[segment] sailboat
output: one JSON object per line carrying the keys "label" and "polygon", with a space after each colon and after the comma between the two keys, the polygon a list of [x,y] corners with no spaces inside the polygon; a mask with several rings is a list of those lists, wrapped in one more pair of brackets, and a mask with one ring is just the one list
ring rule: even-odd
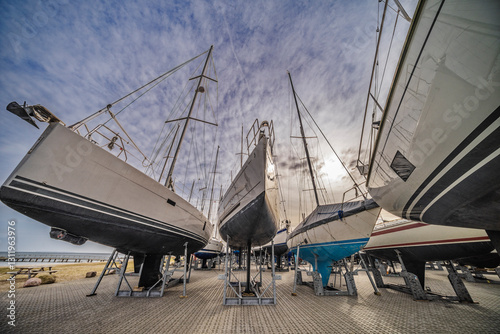
{"label": "sailboat", "polygon": [[498,21],[499,1],[463,1],[421,0],[417,7],[399,61],[384,109],[378,104],[383,113],[377,130],[375,143],[369,165],[360,166],[367,172],[367,185],[369,193],[384,209],[402,218],[440,225],[483,229],[487,230],[497,249],[500,249],[500,179],[497,174],[500,167],[500,96],[498,92],[500,67],[500,32]]}
{"label": "sailboat", "polygon": [[213,259],[220,255],[222,251],[223,247],[223,243],[219,240],[215,238],[210,238],[210,239],[206,245],[201,249],[194,253],[195,256],[203,261],[202,266],[202,268],[207,268],[206,261],[207,260]]}
{"label": "sailboat", "polygon": [[273,123],[265,121],[259,124],[259,120],[255,120],[247,136],[247,147],[248,151],[253,145],[253,149],[249,154],[248,158],[241,168],[222,198],[218,211],[219,218],[218,225],[221,237],[227,242],[229,247],[238,248],[263,245],[272,240],[276,234],[279,221],[278,200],[278,185],[272,150],[274,140]]}
{"label": "sailboat", "polygon": [[289,235],[287,243],[292,252],[310,263],[315,271],[320,273],[323,286],[327,286],[329,279],[333,261],[337,261],[356,253],[365,246],[368,241],[381,209],[374,200],[365,198],[362,200],[330,204],[320,205],[313,171],[297,99],[290,73],[288,72],[299,121],[301,134],[316,202],[316,207]]}
{"label": "sailboat", "polygon": [[[287,222],[287,226],[282,228],[277,231],[276,235],[273,239],[274,249],[275,256],[279,258],[281,256],[287,252],[288,251],[287,240],[289,233],[288,231],[289,227]],[[272,246],[271,242],[268,243],[262,246],[262,250],[265,251],[269,254],[271,253],[271,246]]]}
{"label": "sailboat", "polygon": [[[213,234],[207,244],[201,249],[194,253],[197,258],[202,259],[202,268],[207,268],[207,260],[215,258],[221,254],[223,248],[223,244],[217,234],[218,229],[216,228],[212,231]],[[213,175],[210,200],[209,205],[208,218],[211,223],[211,218],[213,195],[214,188],[216,175],[217,171],[217,166],[219,151],[219,146],[217,150]]]}
{"label": "sailboat", "polygon": [[[172,177],[175,163],[180,151],[182,141],[188,127],[197,98],[207,91],[209,82],[215,80],[207,76],[213,47],[189,61],[206,54],[202,73],[192,81],[195,88],[188,116],[183,118],[184,126],[164,185],[121,159],[128,156],[124,141],[134,143],[127,134],[110,109],[114,103],[72,126],[66,126],[46,108],[39,105],[29,106],[10,103],[7,109],[36,126],[31,117],[48,122],[47,128],[1,187],[0,198],[5,204],[27,216],[51,227],[50,237],[78,244],[90,240],[110,247],[144,261],[139,286],[150,287],[157,282],[162,256],[166,254],[181,255],[187,246],[187,252],[191,254],[206,245],[212,231],[212,226],[202,212],[174,191]],[[110,141],[101,148],[93,138],[98,132],[103,133],[106,125],[101,124],[83,136],[80,131],[87,128],[87,122],[106,112],[117,122],[122,134],[115,132],[111,138],[103,136]],[[180,67],[180,65],[142,87],[157,83]],[[119,155],[112,154],[111,149],[119,147]]]}
{"label": "sailboat", "polygon": [[[425,262],[430,261],[453,260],[464,258],[479,257],[484,258],[488,257],[494,248],[484,230],[446,226],[432,225],[403,219],[376,224],[370,239],[363,251],[374,257],[398,262],[403,260],[407,271],[416,274],[423,289],[425,287]],[[498,266],[498,255],[493,260],[494,266]]]}
{"label": "sailboat", "polygon": [[244,295],[257,295],[252,286],[250,271],[251,252],[252,246],[264,245],[272,240],[276,234],[279,222],[278,199],[278,184],[273,155],[274,133],[273,122],[264,121],[260,124],[257,118],[252,125],[247,135],[247,145],[248,157],[222,198],[218,210],[218,226],[220,234],[228,247],[237,248],[247,250],[246,263],[246,285]]}

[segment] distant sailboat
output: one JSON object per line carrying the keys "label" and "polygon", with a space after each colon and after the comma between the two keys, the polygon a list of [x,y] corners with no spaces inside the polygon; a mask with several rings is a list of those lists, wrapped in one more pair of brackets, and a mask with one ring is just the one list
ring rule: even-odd
{"label": "distant sailboat", "polygon": [[290,73],[288,73],[299,120],[301,134],[316,202],[316,207],[303,222],[296,227],[289,236],[287,243],[291,251],[296,255],[300,246],[299,257],[311,263],[315,271],[321,274],[323,286],[327,286],[333,261],[337,261],[358,252],[368,241],[381,209],[372,199],[332,204],[320,205],[310,157],[296,95]]}
{"label": "distant sailboat", "polygon": [[[221,254],[223,248],[223,244],[218,236],[217,230],[219,229],[215,228],[212,236],[206,246],[194,253],[197,258],[202,259],[202,268],[207,268],[207,260],[215,258]],[[211,218],[213,194],[215,182],[217,171],[217,165],[219,152],[219,148],[218,146],[216,156],[214,169],[213,173],[213,177],[208,215],[207,216],[210,222],[212,221]]]}
{"label": "distant sailboat", "polygon": [[[8,110],[33,124],[32,116],[49,123],[47,128],[1,187],[0,198],[5,204],[29,217],[52,227],[51,237],[81,245],[87,240],[107,245],[144,261],[139,286],[150,287],[158,281],[159,269],[163,254],[184,255],[186,241],[188,253],[193,253],[206,245],[213,228],[201,211],[166,186],[171,184],[174,166],[198,96],[208,90],[208,82],[213,80],[207,75],[212,53],[212,46],[209,50],[194,58],[207,54],[202,73],[196,79],[194,94],[182,132],[165,185],[141,172],[118,157],[123,153],[128,156],[123,142],[128,141],[133,143],[110,110],[114,103],[71,127],[67,127],[47,109],[39,105],[31,106],[21,106],[14,102],[9,104]],[[105,137],[110,143],[103,146],[110,150],[118,146],[118,156],[97,145],[92,136],[107,127],[101,124],[84,136],[80,135],[79,128],[86,129],[86,122],[107,112],[117,123],[126,139],[117,133],[111,138]],[[147,84],[157,83],[181,66],[179,66]]]}
{"label": "distant sailboat", "polygon": [[195,256],[203,261],[202,265],[202,269],[207,267],[206,262],[206,260],[214,259],[215,258],[221,254],[223,247],[223,243],[215,238],[211,238],[205,246],[201,249],[194,253]]}

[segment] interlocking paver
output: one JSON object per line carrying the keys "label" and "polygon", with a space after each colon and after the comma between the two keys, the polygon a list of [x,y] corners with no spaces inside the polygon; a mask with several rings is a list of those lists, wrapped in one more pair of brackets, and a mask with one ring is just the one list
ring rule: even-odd
{"label": "interlocking paver", "polygon": [[[314,295],[312,289],[306,286],[297,286],[297,296],[291,296],[293,285],[293,272],[281,273],[283,280],[277,282],[278,304],[274,306],[222,306],[223,281],[217,280],[217,275],[223,271],[209,271],[193,271],[187,290],[188,298],[181,299],[182,284],[167,289],[164,298],[120,298],[114,296],[117,277],[106,276],[94,297],[86,297],[95,283],[96,278],[80,280],[17,290],[16,295],[16,323],[15,332],[32,333],[152,333],[171,332],[195,334],[200,333],[320,333],[459,333],[463,332],[498,333],[500,328],[500,284],[465,283],[471,296],[479,304],[465,304],[436,301],[413,301],[410,295],[387,289],[381,289],[382,296],[376,296],[365,273],[361,272],[355,278],[359,296],[318,297]],[[426,283],[433,291],[452,293],[445,271],[440,272],[428,271]],[[12,331],[3,315],[0,324],[0,332],[4,333]],[[401,283],[401,278],[383,278],[394,283]],[[8,300],[5,293],[2,297],[2,305],[6,305]]]}

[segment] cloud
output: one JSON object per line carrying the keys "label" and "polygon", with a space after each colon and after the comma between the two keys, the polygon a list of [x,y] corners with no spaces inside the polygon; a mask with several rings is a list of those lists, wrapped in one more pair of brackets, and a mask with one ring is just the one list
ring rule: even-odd
{"label": "cloud", "polygon": [[[219,83],[215,120],[219,125],[203,132],[200,124],[193,125],[187,133],[175,174],[177,184],[189,190],[192,181],[208,177],[214,164],[216,144],[220,145],[217,188],[228,186],[231,174],[235,175],[240,164],[241,126],[245,136],[253,121],[273,120],[276,134],[276,157],[286,192],[296,192],[295,175],[300,165],[291,150],[290,134],[299,132],[294,120],[287,70],[291,71],[297,92],[337,150],[344,153],[350,168],[358,144],[374,49],[377,3],[372,1],[354,2],[335,1],[331,2],[231,1],[202,2],[198,1],[105,1],[74,2],[65,0],[33,1],[1,1],[0,6],[0,43],[4,46],[0,51],[0,104],[6,105],[12,101],[42,104],[70,125],[109,104],[169,69],[206,50],[213,44],[216,76]],[[160,85],[121,113],[118,118],[146,155],[150,155],[166,118],[181,117],[170,113],[190,74],[187,68],[170,82]],[[0,137],[2,160],[0,176],[7,177],[41,133],[3,110]],[[318,169],[327,170],[331,154],[323,147],[326,163]],[[1,218],[15,213],[1,204]],[[200,118],[214,120],[212,114],[199,114]],[[404,31],[396,37],[404,40]],[[118,111],[122,107],[118,105],[111,110]]]}

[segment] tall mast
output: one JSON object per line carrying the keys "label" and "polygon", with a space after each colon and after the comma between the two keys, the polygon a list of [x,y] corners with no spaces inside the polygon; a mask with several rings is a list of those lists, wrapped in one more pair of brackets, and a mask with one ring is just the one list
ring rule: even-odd
{"label": "tall mast", "polygon": [[242,124],[241,133],[241,145],[240,162],[240,168],[242,168],[243,152],[243,126]]}
{"label": "tall mast", "polygon": [[168,174],[166,181],[166,186],[173,190],[172,181],[172,176],[175,165],[181,146],[183,140],[187,129],[196,100],[197,96],[200,91],[201,84],[206,72],[208,65],[209,60],[211,56],[213,45],[209,49],[202,73],[199,77],[199,80],[195,92],[185,124],[183,130],[181,134],[180,140],[178,145],[171,165]]}
{"label": "tall mast", "polygon": [[212,207],[213,195],[215,181],[217,165],[219,150],[220,147],[218,145],[216,156],[214,169],[214,173],[212,186],[210,199],[209,206],[208,216],[207,216],[210,223],[210,216]]}
{"label": "tall mast", "polygon": [[319,206],[319,202],[315,180],[309,153],[307,144],[304,131],[301,117],[298,104],[297,99],[292,80],[290,72],[288,72],[289,77],[295,102],[298,115],[298,117],[300,125],[301,136],[302,138],[305,151],[309,169],[310,174],[314,193],[317,206]]}
{"label": "tall mast", "polygon": [[[170,154],[175,142],[176,137],[177,139],[177,134],[179,130],[180,125],[178,123],[176,131],[173,138],[166,157],[165,158],[165,162],[160,175],[158,182],[160,182],[167,164],[168,160],[168,159],[170,156]],[[167,186],[167,182],[165,182],[165,186]]]}

